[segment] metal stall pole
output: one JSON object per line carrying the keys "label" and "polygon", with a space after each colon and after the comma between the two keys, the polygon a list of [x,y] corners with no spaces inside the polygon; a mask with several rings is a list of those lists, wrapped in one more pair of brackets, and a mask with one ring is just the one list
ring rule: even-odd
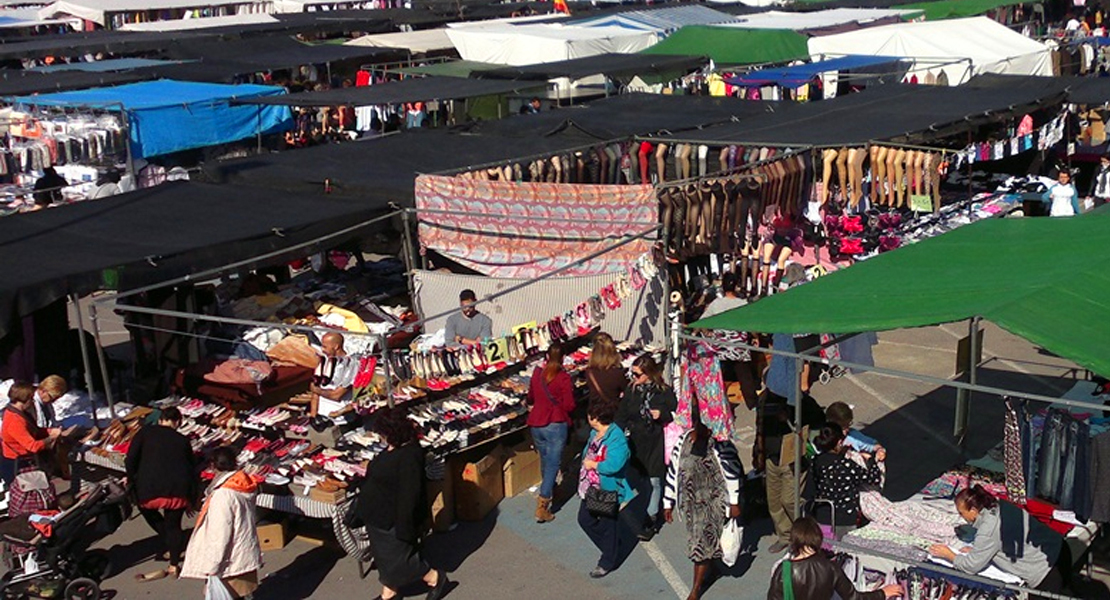
{"label": "metal stall pole", "polygon": [[422,318],[422,310],[416,300],[416,293],[414,279],[415,264],[416,264],[413,252],[413,240],[410,229],[410,219],[409,214],[411,209],[402,209],[403,231],[403,259],[406,270],[406,282],[411,299],[418,318]]}
{"label": "metal stall pole", "polygon": [[393,408],[394,406],[391,366],[389,361],[388,348],[388,339],[385,334],[379,334],[379,343],[381,347],[383,368],[386,384],[387,404],[389,408]]}
{"label": "metal stall pole", "polygon": [[[969,385],[975,386],[977,382],[977,373],[978,355],[980,351],[978,340],[979,336],[979,325],[980,317],[976,316],[969,319],[968,327],[969,335],[968,354],[966,363],[958,366],[967,372]],[[968,428],[970,412],[970,389],[959,389],[957,393],[957,399],[953,434],[958,440],[958,444],[962,447],[965,441]]]}
{"label": "metal stall pole", "polygon": [[[662,308],[661,317],[669,322],[670,308],[670,264],[667,258],[667,242],[669,238],[670,224],[664,222],[662,232],[664,264],[660,272],[663,276],[663,293],[661,301]],[[677,341],[676,337],[672,336],[672,329],[676,329],[681,326],[677,322],[664,327],[664,346],[670,349],[672,340]],[[672,351],[672,360],[665,362],[664,375],[665,379],[672,377],[678,358],[678,351]]]}
{"label": "metal stall pole", "polygon": [[794,435],[796,436],[793,468],[794,472],[794,513],[793,518],[797,521],[801,516],[802,501],[801,496],[801,486],[803,447],[807,440],[803,439],[802,432],[803,413],[802,406],[802,383],[804,359],[799,357],[794,360],[796,372],[795,383],[795,430]]}
{"label": "metal stall pole", "polygon": [[113,420],[117,418],[114,405],[114,400],[108,370],[107,363],[102,344],[98,317],[96,303],[91,303],[89,307],[90,317],[93,327],[94,338],[103,381],[110,415]]}
{"label": "metal stall pole", "polygon": [[74,305],[78,327],[78,338],[84,373],[85,384],[91,403],[92,401],[94,388],[93,383],[91,363],[89,357],[86,339],[83,337],[85,333],[79,300],[76,294],[71,294],[70,297]]}

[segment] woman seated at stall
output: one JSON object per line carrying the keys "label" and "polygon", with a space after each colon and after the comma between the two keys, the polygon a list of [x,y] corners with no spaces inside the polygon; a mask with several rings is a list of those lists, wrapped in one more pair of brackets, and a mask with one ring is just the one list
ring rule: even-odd
{"label": "woman seated at stall", "polygon": [[840,426],[826,425],[821,430],[814,443],[820,453],[814,460],[811,479],[814,489],[811,497],[815,499],[813,515],[836,540],[856,528],[860,511],[860,493],[865,486],[882,484],[883,475],[881,464],[886,459],[885,449],[879,448],[873,456],[866,453],[860,454],[867,466],[862,466],[845,456],[844,431]]}
{"label": "woman seated at stall", "polygon": [[955,504],[960,516],[975,528],[975,537],[970,546],[957,551],[946,545],[936,544],[929,549],[930,555],[949,561],[960,571],[976,574],[992,564],[1001,570],[1020,578],[1029,586],[1041,591],[1060,594],[1066,592],[1071,566],[1070,551],[1062,536],[1034,518],[1020,506],[996,499],[981,486],[977,485],[956,495]]}

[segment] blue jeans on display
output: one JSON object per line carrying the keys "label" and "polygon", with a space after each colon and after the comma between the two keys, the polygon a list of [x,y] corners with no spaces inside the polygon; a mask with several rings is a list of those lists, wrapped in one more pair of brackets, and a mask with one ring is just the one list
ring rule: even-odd
{"label": "blue jeans on display", "polygon": [[550,499],[553,495],[557,477],[561,464],[562,454],[567,441],[568,427],[567,423],[553,423],[543,427],[531,427],[533,441],[540,458],[542,477],[539,493],[540,497]]}

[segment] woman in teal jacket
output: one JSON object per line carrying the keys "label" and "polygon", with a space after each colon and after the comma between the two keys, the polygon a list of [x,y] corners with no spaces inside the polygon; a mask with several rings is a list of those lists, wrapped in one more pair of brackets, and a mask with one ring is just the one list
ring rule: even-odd
{"label": "woman in teal jacket", "polygon": [[602,491],[617,491],[620,506],[633,497],[633,491],[625,476],[625,471],[630,455],[629,448],[624,431],[613,423],[618,407],[616,403],[601,400],[591,403],[588,409],[588,422],[593,430],[590,435],[581,468],[578,492],[582,500],[578,516],[579,525],[602,553],[596,567],[589,574],[594,578],[604,577],[616,568],[619,554],[619,519],[615,516],[591,514],[585,501],[587,491],[592,487],[599,487]]}

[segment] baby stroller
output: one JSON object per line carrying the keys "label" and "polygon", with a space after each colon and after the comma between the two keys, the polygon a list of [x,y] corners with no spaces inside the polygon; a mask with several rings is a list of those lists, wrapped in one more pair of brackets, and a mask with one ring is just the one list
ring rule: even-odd
{"label": "baby stroller", "polygon": [[109,575],[111,567],[106,551],[88,550],[92,544],[117,530],[130,514],[125,488],[116,479],[108,479],[95,485],[71,507],[47,520],[31,515],[14,518],[0,525],[0,537],[6,547],[5,555],[9,570],[0,580],[0,600],[11,600],[64,598],[68,600],[92,600],[100,597],[100,582]]}

